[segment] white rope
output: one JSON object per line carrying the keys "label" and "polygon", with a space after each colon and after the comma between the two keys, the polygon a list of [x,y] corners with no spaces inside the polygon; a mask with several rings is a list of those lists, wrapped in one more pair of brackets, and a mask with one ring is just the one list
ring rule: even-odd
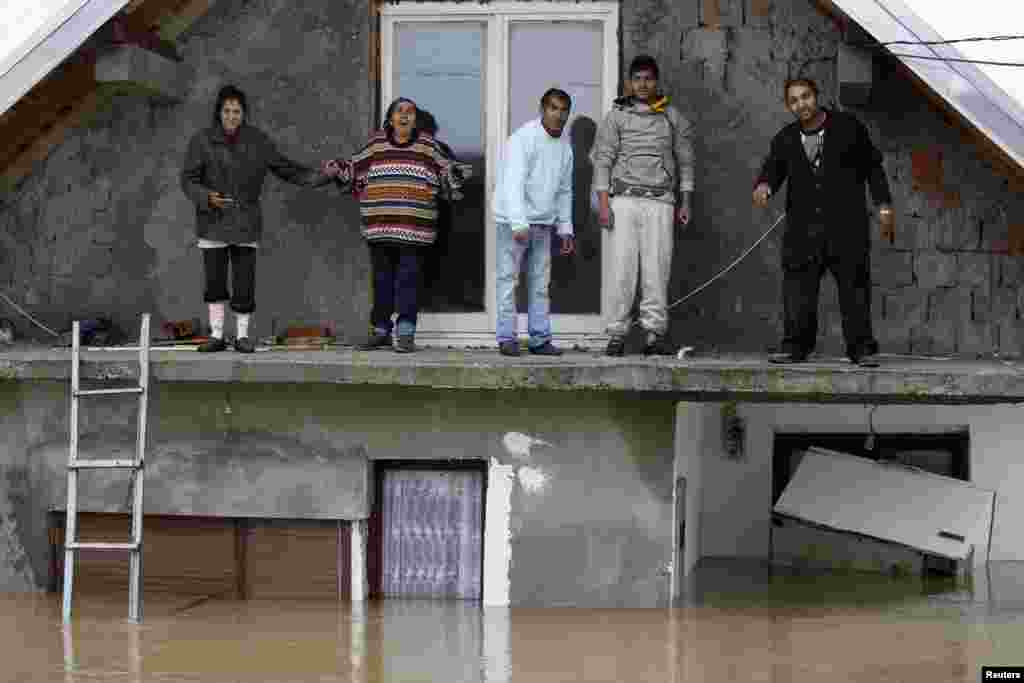
{"label": "white rope", "polygon": [[39,321],[19,306],[6,295],[2,292],[0,292],[0,297],[13,308],[33,323],[53,336],[58,338],[61,336]]}
{"label": "white rope", "polygon": [[671,309],[695,296],[728,273],[741,262],[763,242],[778,226],[786,215],[784,212],[776,220],[769,229],[760,236],[754,243],[732,262],[707,281],[684,296],[667,307],[666,310]]}

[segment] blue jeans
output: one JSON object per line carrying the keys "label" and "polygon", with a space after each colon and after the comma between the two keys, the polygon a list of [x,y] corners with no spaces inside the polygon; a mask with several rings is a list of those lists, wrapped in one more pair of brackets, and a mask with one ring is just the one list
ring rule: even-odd
{"label": "blue jeans", "polygon": [[550,341],[551,337],[549,283],[550,285],[552,225],[530,225],[528,241],[518,242],[513,239],[511,226],[506,223],[497,223],[497,276],[496,280],[497,338],[498,343],[517,340],[517,318],[515,294],[524,255],[527,259],[527,284],[529,347],[536,348]]}
{"label": "blue jeans", "polygon": [[392,331],[392,314],[397,313],[397,335],[402,336],[414,336],[418,315],[418,294],[420,282],[422,247],[412,245],[378,244],[370,243],[370,251],[373,274],[373,303],[370,320],[376,334],[390,335]]}

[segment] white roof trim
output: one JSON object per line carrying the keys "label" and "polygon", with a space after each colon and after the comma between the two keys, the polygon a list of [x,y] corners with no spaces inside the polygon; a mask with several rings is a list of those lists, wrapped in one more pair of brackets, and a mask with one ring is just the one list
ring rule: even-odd
{"label": "white roof trim", "polygon": [[42,17],[36,16],[38,26],[22,38],[16,38],[0,48],[0,114],[6,112],[34,86],[58,66],[95,32],[126,5],[129,0],[49,0],[53,7],[44,11]]}
{"label": "white roof trim", "polygon": [[[1020,166],[1024,167],[1024,108],[975,65],[968,63],[906,58],[900,57],[901,61],[934,91],[997,145]],[[945,39],[901,0],[833,0],[834,4],[880,42],[901,41],[936,41]],[[901,45],[892,47],[895,52],[945,58],[968,58],[952,45]]]}

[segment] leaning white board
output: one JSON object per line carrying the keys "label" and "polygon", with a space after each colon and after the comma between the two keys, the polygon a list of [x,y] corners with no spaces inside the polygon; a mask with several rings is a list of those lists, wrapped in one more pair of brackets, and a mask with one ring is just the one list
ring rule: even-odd
{"label": "leaning white board", "polygon": [[967,559],[973,549],[982,553],[988,544],[994,493],[962,481],[895,464],[883,464],[869,459],[813,447],[806,453],[774,508],[776,513],[815,524],[905,545],[929,554],[959,560]]}

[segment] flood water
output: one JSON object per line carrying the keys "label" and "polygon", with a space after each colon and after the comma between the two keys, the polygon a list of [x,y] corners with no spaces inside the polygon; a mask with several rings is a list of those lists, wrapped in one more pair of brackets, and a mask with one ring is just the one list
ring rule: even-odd
{"label": "flood water", "polygon": [[982,666],[1024,664],[1024,600],[1004,599],[997,604],[968,586],[924,586],[920,581],[864,576],[766,576],[720,569],[707,569],[701,590],[692,587],[690,604],[669,609],[481,608],[478,603],[387,601],[357,605],[303,601],[248,601],[180,599],[157,595],[146,596],[144,623],[127,622],[127,594],[76,596],[74,622],[69,630],[61,627],[59,594],[0,594],[0,679],[7,681],[49,681],[93,683],[153,681],[199,683],[284,681],[307,682],[548,682],[819,681],[910,682],[978,681]]}

